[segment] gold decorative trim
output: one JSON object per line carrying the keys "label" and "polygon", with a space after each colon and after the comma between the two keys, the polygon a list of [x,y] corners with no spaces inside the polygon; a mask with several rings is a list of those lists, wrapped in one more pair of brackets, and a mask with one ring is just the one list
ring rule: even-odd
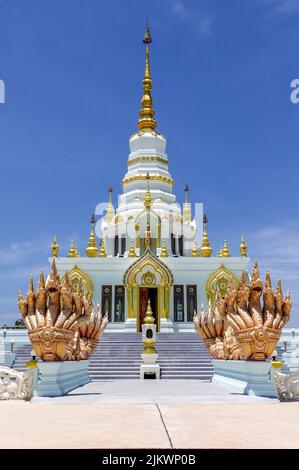
{"label": "gold decorative trim", "polygon": [[219,290],[221,295],[224,295],[226,290],[228,280],[232,277],[233,282],[237,287],[239,282],[237,277],[229,270],[222,264],[215,272],[211,274],[207,280],[205,288],[208,302],[211,301],[213,305],[215,299],[216,293],[216,286]]}
{"label": "gold decorative trim", "polygon": [[[147,176],[146,174],[144,175],[136,175],[131,177],[125,178],[122,181],[122,186],[135,181],[147,180]],[[149,175],[149,179],[152,180],[156,180],[161,181],[168,184],[174,185],[174,180],[171,178],[166,177],[159,175]]]}
{"label": "gold decorative trim", "polygon": [[[69,280],[70,280],[73,288],[76,288],[80,279],[81,283],[82,282],[85,295],[86,294],[91,294],[91,295],[93,299],[94,291],[94,285],[92,280],[88,275],[87,273],[82,270],[76,265],[69,271],[67,271]],[[62,278],[63,281],[65,277],[65,273]]]}
{"label": "gold decorative trim", "polygon": [[140,156],[128,160],[128,165],[132,165],[136,163],[145,162],[155,162],[155,161],[168,165],[168,160],[158,156]]}

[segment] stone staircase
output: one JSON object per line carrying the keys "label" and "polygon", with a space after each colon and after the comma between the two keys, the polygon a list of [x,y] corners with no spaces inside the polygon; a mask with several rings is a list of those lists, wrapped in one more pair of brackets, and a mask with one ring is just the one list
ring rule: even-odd
{"label": "stone staircase", "polygon": [[[212,378],[213,370],[211,359],[203,342],[195,333],[172,333],[168,334],[158,334],[156,347],[159,355],[158,362],[161,367],[161,378],[166,379],[196,379],[204,381],[208,381]],[[102,337],[91,359],[89,371],[92,381],[119,379],[139,379],[139,368],[141,360],[140,355],[143,348],[141,333],[105,333]],[[31,345],[26,345],[15,348],[16,360],[14,368],[21,371],[25,371],[25,363],[31,359]]]}

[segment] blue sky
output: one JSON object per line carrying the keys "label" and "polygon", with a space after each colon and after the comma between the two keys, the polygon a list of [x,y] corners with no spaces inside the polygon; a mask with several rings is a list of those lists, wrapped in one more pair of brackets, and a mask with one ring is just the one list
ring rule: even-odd
{"label": "blue sky", "polygon": [[192,0],[110,1],[88,0],[0,0],[0,77],[6,84],[6,103],[0,105],[1,211],[0,252],[0,324],[17,319],[16,293],[18,289],[26,290],[28,276],[48,267],[49,249],[53,235],[57,234],[62,254],[67,252],[70,240],[75,239],[83,253],[89,233],[89,219],[97,203],[106,200],[108,184],[113,184],[115,198],[126,169],[129,135],[135,131],[141,95],[141,83],[144,65],[143,36],[146,12],[149,16],[152,35],[151,60],[154,99],[158,128],[168,139],[168,154],[177,197],[182,201],[184,184],[189,183],[191,201],[203,202],[209,219],[208,229],[212,246],[216,252],[226,238],[233,254],[238,255],[240,236],[244,233],[252,260],[258,258],[263,270],[269,267],[274,282],[281,275],[285,290],[290,287],[294,304],[292,325],[299,326],[298,313],[299,301],[298,186],[298,106],[290,102],[290,81],[299,77],[298,54],[299,30],[299,0]]}

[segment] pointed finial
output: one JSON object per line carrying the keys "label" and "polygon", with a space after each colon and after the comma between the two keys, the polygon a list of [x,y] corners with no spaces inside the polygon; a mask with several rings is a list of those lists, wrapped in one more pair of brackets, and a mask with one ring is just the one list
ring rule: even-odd
{"label": "pointed finial", "polygon": [[225,257],[229,257],[231,256],[230,253],[227,242],[225,239],[224,244],[222,250],[222,256]]}
{"label": "pointed finial", "polygon": [[186,183],[184,188],[185,196],[185,202],[189,203],[188,202],[188,198],[189,188],[187,184]]}
{"label": "pointed finial", "polygon": [[192,257],[196,257],[200,256],[198,255],[198,251],[195,240],[194,243],[191,254]]}
{"label": "pointed finial", "polygon": [[[203,257],[210,257],[212,253],[212,248],[211,248],[207,232],[206,223],[208,222],[204,222],[203,227],[203,235],[202,242],[200,250],[200,255]],[[204,220],[207,220],[205,215],[204,218],[205,216]]]}
{"label": "pointed finial", "polygon": [[223,257],[223,249],[224,248],[220,247],[218,257]]}
{"label": "pointed finial", "polygon": [[32,274],[29,279],[29,282],[28,291],[33,292],[34,292],[34,287]]}
{"label": "pointed finial", "polygon": [[72,241],[70,246],[69,251],[67,256],[70,257],[75,258],[76,256],[76,252],[74,244],[74,241]]}
{"label": "pointed finial", "polygon": [[255,280],[259,279],[259,272],[258,261],[255,261],[251,277],[252,282],[253,281],[257,281]]}
{"label": "pointed finial", "polygon": [[54,236],[53,242],[51,246],[51,252],[53,257],[57,257],[59,252],[59,247],[56,236]]}
{"label": "pointed finial", "polygon": [[283,295],[281,280],[282,279],[278,279],[276,290],[276,295],[278,294]]}
{"label": "pointed finial", "polygon": [[153,316],[150,300],[149,298],[148,300],[148,304],[145,317],[144,318],[144,323],[147,324],[151,324],[155,323],[155,318]]}
{"label": "pointed finial", "polygon": [[186,184],[184,189],[185,195],[185,200],[183,208],[183,222],[186,223],[190,223],[191,221],[191,206],[189,202],[189,196],[188,198],[189,188],[187,184]]}
{"label": "pointed finial", "polygon": [[242,272],[239,282],[239,287],[241,287],[245,285],[246,285],[246,275],[245,271],[242,271]]}
{"label": "pointed finial", "polygon": [[108,198],[108,202],[105,219],[108,224],[109,224],[113,221],[115,214],[114,205],[113,207],[112,200],[112,195],[113,189],[111,185],[110,185],[108,189],[108,194],[109,192]]}
{"label": "pointed finial", "polygon": [[161,252],[161,255],[159,256],[164,257],[168,257],[168,253],[166,245],[166,241],[164,240],[163,240]]}
{"label": "pointed finial", "polygon": [[80,253],[76,244],[74,244],[75,252],[76,253],[76,257],[80,257]]}
{"label": "pointed finial", "polygon": [[99,245],[100,249],[99,254],[99,257],[107,257],[106,251],[105,248],[104,241],[102,238]]}
{"label": "pointed finial", "polygon": [[240,247],[240,252],[242,257],[246,257],[247,255],[247,246],[243,235],[242,235]]}
{"label": "pointed finial", "polygon": [[139,113],[138,128],[142,131],[155,131],[157,125],[156,121],[154,117],[153,103],[151,95],[152,83],[150,68],[149,59],[149,45],[151,44],[152,40],[148,24],[147,23],[145,34],[143,40],[146,48],[145,67],[143,82],[143,96],[141,102],[142,107]]}
{"label": "pointed finial", "polygon": [[128,255],[128,257],[135,257],[137,256],[135,250],[133,241],[130,242],[130,247]]}
{"label": "pointed finial", "polygon": [[[87,256],[90,257],[95,257],[98,255],[98,251],[96,243],[94,228],[95,222],[95,218],[94,214],[93,214],[90,221],[91,225],[91,229],[88,242],[88,245],[85,251]],[[75,257],[77,257],[76,250],[75,251]]]}

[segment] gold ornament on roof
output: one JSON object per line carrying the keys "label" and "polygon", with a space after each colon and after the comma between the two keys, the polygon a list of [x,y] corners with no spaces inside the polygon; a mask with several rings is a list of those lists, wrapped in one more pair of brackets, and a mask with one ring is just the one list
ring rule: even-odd
{"label": "gold ornament on roof", "polygon": [[228,246],[227,242],[225,239],[224,244],[222,250],[222,256],[225,257],[229,257],[231,256]]}
{"label": "gold ornament on roof", "polygon": [[200,255],[203,257],[210,257],[212,253],[212,248],[211,248],[207,232],[207,230],[206,226],[208,221],[206,215],[204,215],[203,220],[203,235],[202,242],[200,250]]}
{"label": "gold ornament on roof", "polygon": [[154,324],[155,322],[155,318],[154,318],[151,306],[150,299],[148,299],[148,304],[145,317],[144,318],[144,323],[147,324]]}
{"label": "gold ornament on roof", "polygon": [[95,219],[94,215],[92,215],[90,223],[91,223],[91,230],[88,243],[88,246],[85,251],[86,251],[86,255],[89,257],[95,257],[98,255],[98,251],[96,243],[94,228],[95,224]]}
{"label": "gold ornament on roof", "polygon": [[112,186],[109,186],[108,192],[109,192],[108,202],[105,219],[108,224],[109,224],[113,221],[115,214],[114,208],[112,202],[112,194],[113,190]]}
{"label": "gold ornament on roof", "polygon": [[240,246],[240,250],[241,256],[246,257],[247,255],[247,245],[244,239],[244,238],[243,234],[242,237]]}
{"label": "gold ornament on roof", "polygon": [[148,25],[147,23],[145,34],[143,40],[144,45],[145,43],[145,68],[143,82],[143,94],[141,102],[142,107],[139,113],[138,128],[142,131],[155,131],[157,125],[156,121],[154,117],[153,103],[151,94],[152,86],[152,81],[150,69],[149,56],[149,45],[151,44],[152,40]]}
{"label": "gold ornament on roof", "polygon": [[168,257],[168,253],[166,245],[166,241],[164,240],[162,244],[161,255],[159,256],[164,257]]}
{"label": "gold ornament on roof", "polygon": [[195,241],[192,249],[192,257],[196,257],[200,256],[198,254],[198,250],[196,244],[196,243]]}
{"label": "gold ornament on roof", "polygon": [[104,240],[102,239],[99,245],[100,249],[99,253],[99,257],[107,257],[106,251],[105,249]]}
{"label": "gold ornament on roof", "polygon": [[184,189],[185,193],[185,200],[183,208],[183,220],[186,224],[187,223],[191,222],[191,207],[189,202],[188,197],[189,188],[187,184],[186,184]]}
{"label": "gold ornament on roof", "polygon": [[51,246],[51,252],[53,257],[57,257],[59,252],[59,247],[56,236],[55,236],[53,240],[53,242]]}
{"label": "gold ornament on roof", "polygon": [[75,248],[74,241],[72,241],[70,246],[69,251],[67,256],[70,257],[74,258],[77,257]]}
{"label": "gold ornament on roof", "polygon": [[80,253],[77,246],[78,245],[74,245],[76,256],[77,258],[80,257]]}
{"label": "gold ornament on roof", "polygon": [[128,255],[128,257],[135,257],[137,256],[135,250],[133,241],[130,242],[130,247]]}

